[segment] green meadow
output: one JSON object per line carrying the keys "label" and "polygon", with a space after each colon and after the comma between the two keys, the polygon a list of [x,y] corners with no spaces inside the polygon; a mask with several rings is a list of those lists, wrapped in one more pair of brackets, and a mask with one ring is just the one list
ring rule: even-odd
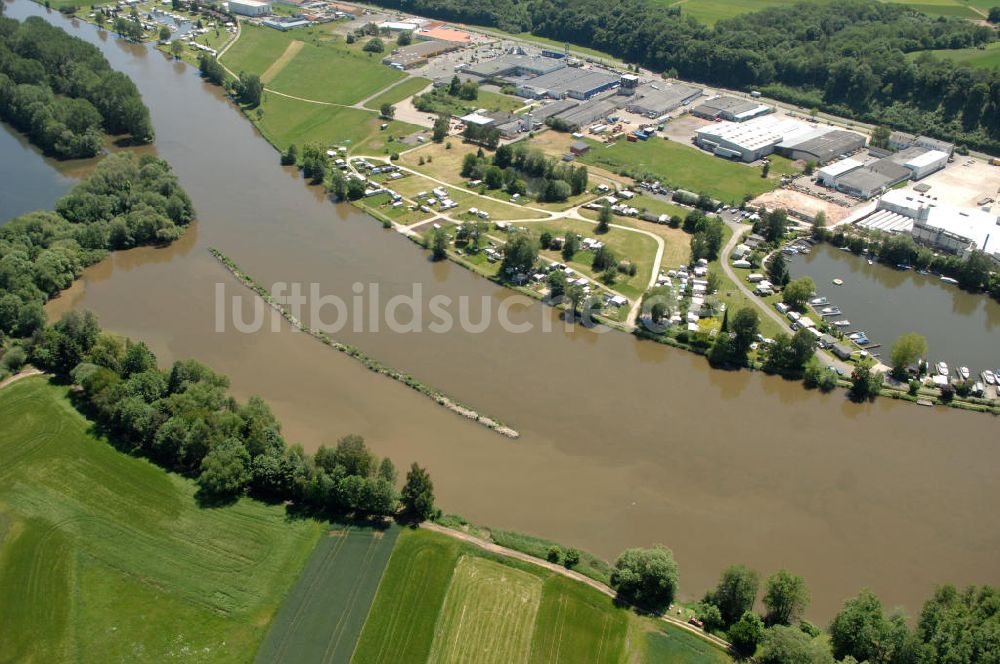
{"label": "green meadow", "polygon": [[287,519],[283,508],[245,499],[226,507],[200,508],[195,501],[195,483],[115,450],[70,403],[69,389],[31,377],[0,390],[0,459],[0,594],[0,661],[55,662],[164,661],[196,652],[201,661],[242,662],[257,649],[272,618],[319,536],[319,525],[312,521]]}
{"label": "green meadow", "polygon": [[716,199],[731,203],[741,201],[744,195],[756,196],[778,187],[780,174],[790,171],[790,162],[772,156],[772,169],[768,178],[761,178],[761,168],[722,159],[689,145],[654,137],[644,141],[631,142],[620,140],[609,146],[591,140],[591,150],[577,158],[582,162],[602,167],[616,173],[641,171],[651,173],[669,185],[698,193],[704,193]]}

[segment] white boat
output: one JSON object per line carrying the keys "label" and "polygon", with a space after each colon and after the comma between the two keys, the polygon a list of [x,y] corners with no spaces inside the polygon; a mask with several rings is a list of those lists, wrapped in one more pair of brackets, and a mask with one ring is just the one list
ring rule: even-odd
{"label": "white boat", "polygon": [[941,276],[940,280],[946,283],[957,285],[958,283],[957,279],[945,276]]}
{"label": "white boat", "polygon": [[825,297],[820,297],[814,298],[810,300],[810,304],[818,306],[826,305],[829,303],[828,298],[824,296]]}
{"label": "white boat", "polygon": [[872,259],[868,259],[867,261],[868,265],[873,265],[873,261]]}
{"label": "white boat", "polygon": [[851,324],[849,320],[843,319],[845,320],[841,320],[835,321],[832,324],[837,327],[847,327]]}
{"label": "white boat", "polygon": [[970,375],[970,371],[968,367],[962,366],[957,369],[957,373],[959,377],[963,380],[968,380]]}
{"label": "white boat", "polygon": [[982,371],[982,377],[985,382],[989,385],[995,385],[997,382],[996,376],[993,371],[989,370]]}
{"label": "white boat", "polygon": [[832,281],[833,285],[839,286],[843,285],[844,281],[842,279],[838,278],[834,278]]}
{"label": "white boat", "polygon": [[937,374],[944,376],[948,376],[949,372],[949,368],[946,362],[942,361],[939,361],[936,366]]}

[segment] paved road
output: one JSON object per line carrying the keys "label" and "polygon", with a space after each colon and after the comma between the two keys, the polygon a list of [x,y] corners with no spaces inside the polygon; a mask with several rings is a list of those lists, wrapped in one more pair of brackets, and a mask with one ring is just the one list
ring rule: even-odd
{"label": "paved road", "polygon": [[[730,264],[729,259],[735,246],[752,227],[728,221],[726,223],[733,231],[733,235],[723,249],[720,258],[720,262],[726,275],[749,300],[754,303],[761,312],[779,324],[782,329],[790,334],[794,334],[787,320],[775,310],[768,306],[761,300],[748,288],[734,271]],[[821,356],[826,364],[833,366],[842,370],[845,376],[850,376],[854,367],[822,349],[817,348],[816,353]]]}
{"label": "paved road", "polygon": [[[511,549],[484,540],[467,533],[449,528],[430,522],[424,522],[421,527],[471,544],[487,551],[516,559],[545,568],[554,573],[559,574],[585,584],[612,598],[617,597],[617,593],[607,585],[557,564]],[[680,619],[669,615],[661,615],[660,619],[699,637],[719,647],[729,650],[732,645],[720,638],[695,627]]]}

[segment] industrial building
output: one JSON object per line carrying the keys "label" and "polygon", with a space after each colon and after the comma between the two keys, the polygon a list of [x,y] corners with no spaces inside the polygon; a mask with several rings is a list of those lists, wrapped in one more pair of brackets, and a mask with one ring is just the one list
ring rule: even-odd
{"label": "industrial building", "polygon": [[863,162],[851,158],[847,158],[830,164],[820,169],[817,173],[817,179],[820,184],[829,187],[834,187],[836,179],[863,166]]}
{"label": "industrial building", "polygon": [[281,31],[285,31],[310,25],[312,22],[304,18],[298,18],[290,16],[274,16],[261,22],[263,25]]}
{"label": "industrial building", "polygon": [[[662,84],[652,83],[636,88],[634,96],[626,103],[626,109],[630,112],[642,115],[651,118],[656,118],[666,114],[683,105],[687,105],[703,94],[703,89],[692,86],[681,84]],[[627,84],[628,75],[622,77],[622,90],[629,90],[631,86]]]}
{"label": "industrial building", "polygon": [[889,144],[889,148],[895,151],[904,150],[911,147],[919,147],[927,150],[945,152],[950,158],[954,153],[955,145],[949,142],[922,135],[918,136],[904,132],[897,131],[890,133]]}
{"label": "industrial building", "polygon": [[591,70],[569,67],[563,67],[558,69],[522,82],[518,85],[516,91],[519,96],[535,99],[549,98],[560,99],[567,97],[582,100],[586,100],[616,87],[619,83],[619,75],[599,70]]}
{"label": "industrial building", "polygon": [[228,6],[230,11],[235,14],[252,17],[269,15],[272,9],[271,2],[267,0],[262,1],[258,0],[229,0]]}
{"label": "industrial building", "polygon": [[470,43],[471,39],[471,34],[465,31],[439,26],[422,28],[415,33],[416,38],[424,40],[433,40],[458,44],[463,45]]}
{"label": "industrial building", "polygon": [[818,176],[819,183],[857,198],[869,199],[908,179],[918,180],[945,167],[949,158],[946,153],[915,146],[911,146],[889,156],[864,164],[852,159],[845,159],[820,170]]}
{"label": "industrial building", "polygon": [[906,190],[894,190],[886,193],[880,198],[875,212],[859,222],[861,226],[889,232],[908,232],[917,241],[935,249],[949,252],[965,257],[974,250],[981,250],[1000,264],[1000,218],[994,213],[976,209],[962,209],[940,204],[934,199]]}
{"label": "industrial building", "polygon": [[695,143],[719,156],[750,162],[760,159],[774,152],[795,160],[814,161],[821,164],[828,162],[839,156],[852,153],[864,146],[866,138],[859,134],[827,127],[820,127],[796,119],[765,116],[743,122],[722,121],[695,131]]}
{"label": "industrial building", "polygon": [[617,111],[620,105],[619,101],[615,99],[615,95],[610,95],[589,100],[556,115],[571,126],[582,127],[598,121],[602,121]]}
{"label": "industrial building", "polygon": [[898,172],[894,174],[875,171],[870,167],[865,167],[847,173],[835,179],[835,188],[841,192],[857,198],[866,200],[882,193],[893,186],[906,180],[909,172],[905,169],[901,176]]}
{"label": "industrial building", "polygon": [[459,44],[434,40],[413,43],[407,46],[397,48],[382,60],[383,64],[409,69],[421,66],[426,63],[432,57],[461,48]]}
{"label": "industrial building", "polygon": [[556,59],[539,56],[518,55],[510,54],[493,59],[473,64],[464,69],[465,73],[485,78],[505,78],[539,76],[567,67],[565,63]]}
{"label": "industrial building", "polygon": [[808,131],[795,132],[776,146],[775,150],[778,154],[794,160],[811,161],[821,164],[827,163],[839,157],[850,154],[864,147],[867,139],[862,135],[850,131],[835,129],[828,127],[816,127]]}
{"label": "industrial building", "polygon": [[745,100],[732,97],[719,96],[701,103],[691,111],[694,116],[715,121],[720,119],[725,121],[742,122],[773,112],[773,108],[753,100]]}

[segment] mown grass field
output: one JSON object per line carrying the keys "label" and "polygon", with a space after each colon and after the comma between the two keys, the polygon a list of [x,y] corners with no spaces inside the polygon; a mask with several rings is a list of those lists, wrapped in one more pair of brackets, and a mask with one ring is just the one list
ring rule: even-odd
{"label": "mown grass field", "polygon": [[[931,51],[935,56],[952,61],[956,64],[978,68],[991,69],[1000,67],[1000,42],[994,42],[981,49],[972,48],[949,50],[937,50]],[[920,52],[910,54],[910,58],[917,56]]]}
{"label": "mown grass field", "polygon": [[273,62],[281,56],[293,39],[291,34],[264,27],[259,27],[244,23],[241,27],[241,33],[239,39],[232,45],[222,57],[221,61],[234,72],[238,74],[242,71],[259,74],[263,74]]}
{"label": "mown grass field", "polygon": [[528,661],[531,651],[533,628],[542,593],[542,581],[536,575],[479,557],[466,555],[460,558],[454,570],[439,618],[428,664],[450,664],[454,662],[475,662],[479,664],[505,664]]}
{"label": "mown grass field", "polygon": [[[683,15],[690,16],[703,23],[711,26],[721,20],[774,7],[791,6],[802,0],[660,0],[661,5],[679,7]],[[927,0],[920,2],[912,2],[901,0],[882,0],[888,2],[904,4],[931,16],[943,16],[976,19],[983,18],[990,6],[989,1],[975,0]]]}
{"label": "mown grass field", "polygon": [[[391,121],[387,129],[381,131],[380,126],[383,122],[374,112],[359,109],[306,103],[271,93],[265,93],[261,106],[262,116],[256,117],[254,110],[248,114],[265,138],[280,150],[284,150],[293,143],[300,147],[314,142],[322,146],[347,145],[355,152],[380,152],[392,145],[387,142],[390,136],[401,137],[420,129],[414,125],[398,121]],[[399,144],[400,149],[406,147]]]}
{"label": "mown grass field", "polygon": [[194,483],[120,452],[91,432],[91,424],[70,405],[67,389],[33,377],[0,389],[0,518],[0,661],[55,662],[165,661],[182,657],[221,662],[243,662],[257,649],[274,614],[319,537],[320,525],[308,520],[288,520],[283,509],[244,499],[229,507],[205,509],[196,506]]}
{"label": "mown grass field", "polygon": [[426,88],[432,82],[428,79],[419,77],[409,77],[390,88],[381,94],[365,102],[364,106],[369,109],[378,110],[382,104],[396,104],[410,97]]}
{"label": "mown grass field", "polygon": [[[353,664],[390,664],[526,662],[533,664],[613,664],[631,662],[650,664],[711,664],[733,661],[708,643],[664,623],[640,616],[615,605],[612,599],[594,589],[537,566],[488,553],[472,545],[426,530],[406,530],[400,535],[353,658]],[[652,642],[651,636],[663,635],[665,640]]]}
{"label": "mown grass field", "polygon": [[405,74],[383,64],[376,58],[372,58],[337,43],[325,43],[319,46],[306,43],[271,81],[268,87],[287,94],[303,98],[332,103],[350,105],[358,102],[386,87],[403,79]]}
{"label": "mown grass field", "polygon": [[332,529],[322,536],[275,618],[256,658],[258,664],[290,662],[349,662],[399,533],[397,525],[383,530],[353,527]]}
{"label": "mown grass field", "polygon": [[713,156],[694,147],[658,138],[652,138],[646,141],[631,142],[620,140],[609,146],[592,141],[592,149],[577,158],[584,163],[597,165],[615,172],[625,169],[637,169],[654,174],[665,183],[698,193],[703,193],[728,203],[739,203],[746,194],[755,196],[775,188],[779,185],[779,172],[788,169],[784,167],[774,168],[768,178],[762,178],[760,168],[729,161]]}

